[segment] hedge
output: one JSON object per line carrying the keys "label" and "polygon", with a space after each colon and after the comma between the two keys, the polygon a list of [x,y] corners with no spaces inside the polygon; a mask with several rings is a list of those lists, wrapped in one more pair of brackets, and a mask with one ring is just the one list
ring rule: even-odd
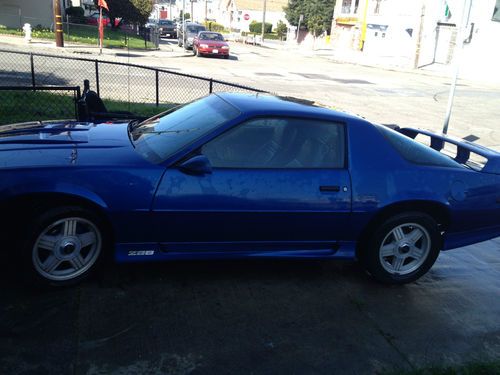
{"label": "hedge", "polygon": [[[252,22],[251,24],[250,22],[249,28],[250,32],[255,33],[261,33],[262,31],[262,22]],[[266,21],[265,26],[265,33],[271,33],[272,31],[272,23],[267,23]]]}

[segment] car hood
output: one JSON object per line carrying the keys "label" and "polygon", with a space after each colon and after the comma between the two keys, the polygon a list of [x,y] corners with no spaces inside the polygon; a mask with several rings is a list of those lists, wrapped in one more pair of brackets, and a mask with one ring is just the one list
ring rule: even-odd
{"label": "car hood", "polygon": [[228,44],[224,41],[219,41],[203,40],[199,40],[199,44],[205,44],[210,46],[211,47],[217,47],[228,46]]}
{"label": "car hood", "polygon": [[51,121],[43,122],[33,122],[0,126],[0,168],[40,167],[53,166],[88,165],[135,165],[149,163],[135,152],[128,136],[127,126],[129,122],[103,123],[99,124],[70,121]]}

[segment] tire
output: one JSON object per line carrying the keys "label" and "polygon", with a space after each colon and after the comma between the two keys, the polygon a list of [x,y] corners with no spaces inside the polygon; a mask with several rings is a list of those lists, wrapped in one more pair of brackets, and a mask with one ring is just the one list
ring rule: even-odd
{"label": "tire", "polygon": [[37,285],[52,286],[61,286],[72,285],[87,277],[98,268],[103,258],[103,253],[109,244],[109,235],[106,230],[106,226],[101,218],[93,212],[87,209],[75,206],[66,206],[51,209],[36,216],[25,237],[27,239],[22,247],[23,264],[27,267],[27,271],[31,278]]}
{"label": "tire", "polygon": [[428,272],[438,257],[442,243],[441,235],[436,221],[427,214],[416,212],[407,212],[388,219],[382,223],[373,231],[371,236],[362,244],[359,253],[359,257],[366,271],[376,280],[388,284],[403,284],[413,282]]}
{"label": "tire", "polygon": [[224,57],[223,55],[224,59],[229,59],[229,55],[224,55]]}

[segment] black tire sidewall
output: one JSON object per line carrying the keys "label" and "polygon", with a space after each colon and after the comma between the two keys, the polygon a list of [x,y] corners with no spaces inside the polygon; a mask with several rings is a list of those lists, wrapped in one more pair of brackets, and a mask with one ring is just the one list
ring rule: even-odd
{"label": "black tire sidewall", "polygon": [[[46,211],[38,213],[28,227],[24,236],[24,240],[21,246],[21,252],[20,254],[22,263],[25,269],[25,274],[29,282],[38,286],[64,286],[73,285],[86,278],[97,270],[102,265],[105,254],[109,247],[110,243],[109,238],[104,221],[96,214],[92,211],[88,209],[76,206],[64,206],[50,209]],[[93,223],[99,232],[101,237],[101,247],[99,255],[94,264],[86,271],[80,275],[70,280],[58,281],[47,279],[37,272],[34,266],[32,257],[33,247],[35,242],[43,231],[50,225],[57,221],[69,217],[79,217],[87,220]]]}
{"label": "black tire sidewall", "polygon": [[[415,281],[429,271],[439,255],[442,244],[442,239],[436,221],[426,214],[417,212],[409,212],[400,214],[386,220],[375,229],[362,246],[360,250],[360,259],[366,270],[372,277],[381,282],[391,284],[403,284]],[[403,275],[394,275],[385,270],[380,262],[379,253],[382,242],[390,231],[396,227],[406,223],[413,223],[418,224],[425,228],[429,234],[431,242],[430,249],[426,259],[420,267],[411,273]]]}

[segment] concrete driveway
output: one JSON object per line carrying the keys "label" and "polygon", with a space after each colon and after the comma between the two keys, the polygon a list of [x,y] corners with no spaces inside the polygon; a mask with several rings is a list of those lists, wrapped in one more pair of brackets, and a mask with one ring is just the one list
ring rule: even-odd
{"label": "concrete driveway", "polygon": [[429,274],[416,283],[401,287],[382,286],[366,277],[356,263],[304,261],[193,262],[122,266],[108,265],[92,279],[76,287],[45,291],[32,290],[15,281],[16,269],[10,266],[0,276],[0,374],[336,374],[367,374],[500,357],[500,238],[481,244],[443,253]]}

